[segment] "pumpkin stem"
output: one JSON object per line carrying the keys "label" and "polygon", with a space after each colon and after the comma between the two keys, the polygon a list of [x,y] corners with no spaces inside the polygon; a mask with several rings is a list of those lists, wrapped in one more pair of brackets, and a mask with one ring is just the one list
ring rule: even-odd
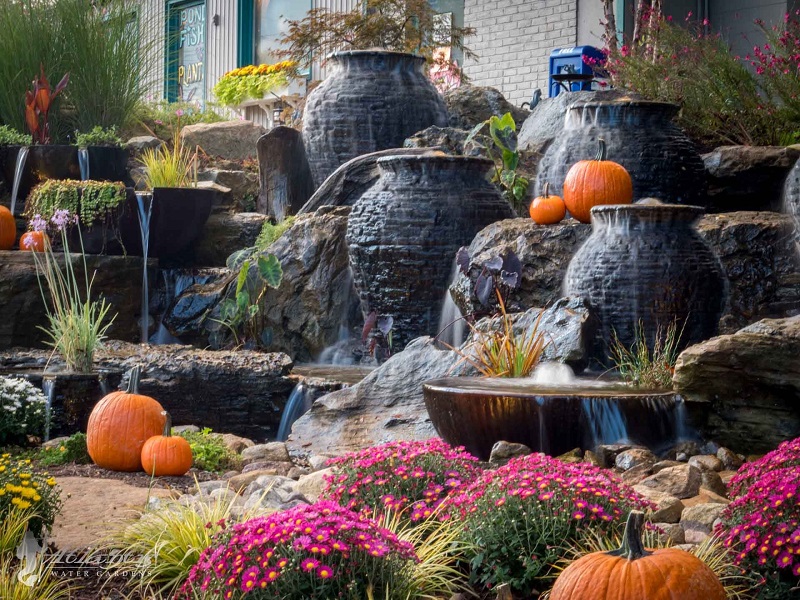
{"label": "pumpkin stem", "polygon": [[543,188],[543,197],[545,198],[549,198],[549,182],[545,182]]}
{"label": "pumpkin stem", "polygon": [[171,437],[172,419],[170,414],[166,411],[162,411],[161,413],[165,418],[165,422],[163,432],[163,437]]}
{"label": "pumpkin stem", "polygon": [[598,151],[595,157],[595,161],[605,161],[607,156],[607,152],[606,143],[603,138],[598,138]]}
{"label": "pumpkin stem", "polygon": [[619,549],[608,553],[613,556],[623,556],[630,560],[634,560],[639,559],[650,554],[644,547],[642,541],[642,532],[645,520],[643,512],[634,510],[629,513],[624,531],[622,544]]}
{"label": "pumpkin stem", "polygon": [[126,391],[129,394],[139,394],[139,386],[141,375],[141,365],[135,365],[129,372],[129,378],[128,385]]}

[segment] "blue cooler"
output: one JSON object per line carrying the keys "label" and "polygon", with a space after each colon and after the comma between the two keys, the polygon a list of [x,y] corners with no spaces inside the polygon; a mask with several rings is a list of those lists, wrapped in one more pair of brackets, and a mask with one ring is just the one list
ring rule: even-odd
{"label": "blue cooler", "polygon": [[593,67],[584,61],[584,57],[596,60],[602,60],[604,56],[600,49],[590,46],[581,46],[576,47],[556,49],[551,52],[549,60],[549,97],[555,97],[562,91],[587,91],[592,89],[592,80],[595,74]]}

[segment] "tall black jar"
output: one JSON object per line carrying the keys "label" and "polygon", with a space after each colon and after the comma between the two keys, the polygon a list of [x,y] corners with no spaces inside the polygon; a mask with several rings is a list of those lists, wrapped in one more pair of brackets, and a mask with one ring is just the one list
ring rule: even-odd
{"label": "tall black jar", "polygon": [[430,154],[432,155],[388,156],[377,160],[382,175],[375,185],[367,191],[353,207],[348,224],[347,239],[354,280],[365,315],[372,310],[394,319],[393,340],[395,349],[401,349],[410,339],[422,335],[435,335],[457,250],[462,246],[468,245],[479,231],[493,222],[515,216],[510,206],[486,176],[494,163],[484,158]]}
{"label": "tall black jar", "polygon": [[571,260],[565,278],[565,294],[587,298],[600,317],[598,359],[607,364],[614,333],[627,348],[636,340],[636,329],[641,324],[648,347],[652,349],[659,334],[662,339],[671,323],[675,323],[680,334],[678,345],[680,349],[714,336],[726,301],[727,279],[714,252],[692,227],[703,211],[700,207],[664,204],[600,205],[591,209],[592,233]]}
{"label": "tall black jar", "polygon": [[303,139],[314,182],[317,187],[339,166],[353,158],[376,151],[402,147],[405,139],[415,133],[433,125],[444,127],[447,123],[447,110],[442,97],[424,73],[424,58],[410,54],[377,50],[361,50],[334,53],[327,62],[331,71],[327,78],[308,95],[303,120]]}
{"label": "tall black jar", "polygon": [[707,206],[707,199],[704,163],[692,141],[673,121],[679,109],[678,105],[662,102],[640,101],[578,102],[568,110],[563,132],[546,151],[538,168],[534,195],[542,195],[544,184],[550,182],[549,193],[561,195],[563,182],[570,167],[580,160],[592,159],[596,152],[599,138],[605,139],[608,159],[620,164],[630,173],[633,184],[634,198],[654,197],[670,203]]}

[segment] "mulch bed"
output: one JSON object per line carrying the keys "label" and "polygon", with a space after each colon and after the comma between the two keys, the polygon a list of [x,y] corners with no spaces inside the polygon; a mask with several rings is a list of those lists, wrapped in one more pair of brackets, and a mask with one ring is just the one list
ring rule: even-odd
{"label": "mulch bed", "polygon": [[184,476],[170,477],[158,477],[154,478],[143,472],[117,472],[101,468],[94,464],[78,464],[70,463],[62,466],[55,466],[48,469],[49,473],[56,478],[61,477],[85,477],[99,479],[110,479],[119,480],[136,487],[166,489],[186,493],[195,486],[195,480],[201,482],[219,479],[219,476],[209,472],[192,469]]}

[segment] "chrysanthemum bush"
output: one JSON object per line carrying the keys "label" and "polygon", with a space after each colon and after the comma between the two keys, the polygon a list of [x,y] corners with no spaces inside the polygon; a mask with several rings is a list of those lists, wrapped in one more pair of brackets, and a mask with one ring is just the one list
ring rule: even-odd
{"label": "chrysanthemum bush", "polygon": [[238,68],[228,72],[222,77],[214,87],[213,92],[220,104],[235,106],[248,99],[259,99],[280,88],[287,86],[292,78],[297,77],[298,63],[288,60],[272,64],[250,65]]}
{"label": "chrysanthemum bush", "polygon": [[784,598],[790,589],[800,585],[800,471],[800,438],[779,445],[778,449],[751,463],[745,464],[729,484],[729,490],[735,499],[725,510],[720,530],[724,535],[724,542],[735,554],[736,563],[750,571],[759,573],[763,577],[761,598]]}
{"label": "chrysanthemum bush", "polygon": [[60,494],[54,478],[50,477],[48,473],[35,469],[29,459],[14,459],[7,453],[0,456],[0,522],[2,522],[11,511],[19,510],[24,511],[31,515],[28,527],[36,536],[42,537],[46,530],[50,529],[60,508]]}
{"label": "chrysanthemum bush", "polygon": [[499,469],[486,471],[482,477],[449,499],[443,507],[449,517],[462,520],[464,524],[464,537],[477,551],[471,559],[471,576],[475,584],[489,589],[506,582],[518,593],[526,597],[535,589],[542,591],[546,579],[552,576],[553,566],[560,557],[566,555],[571,545],[579,542],[586,533],[608,533],[624,526],[625,517],[633,509],[647,509],[651,506],[609,471],[582,463],[568,464],[540,453],[514,459]]}
{"label": "chrysanthemum bush", "polygon": [[41,435],[45,424],[45,405],[46,399],[42,391],[25,379],[10,377],[0,377],[0,446],[12,443],[24,442],[27,435]]}
{"label": "chrysanthemum bush", "polygon": [[379,600],[406,598],[411,584],[407,578],[407,566],[417,560],[412,545],[399,540],[396,535],[371,520],[329,501],[322,501],[313,505],[304,505],[232,526],[221,534],[210,548],[204,551],[176,598],[242,598],[281,600],[326,600],[332,598],[363,600],[369,597]]}
{"label": "chrysanthemum bush", "polygon": [[396,441],[332,459],[327,463],[336,469],[328,479],[322,496],[355,511],[363,511],[368,514],[385,511],[404,512],[405,517],[415,522],[430,518],[449,494],[477,478],[482,471],[477,465],[478,459],[461,448],[453,448],[440,439],[436,438],[424,441]]}

